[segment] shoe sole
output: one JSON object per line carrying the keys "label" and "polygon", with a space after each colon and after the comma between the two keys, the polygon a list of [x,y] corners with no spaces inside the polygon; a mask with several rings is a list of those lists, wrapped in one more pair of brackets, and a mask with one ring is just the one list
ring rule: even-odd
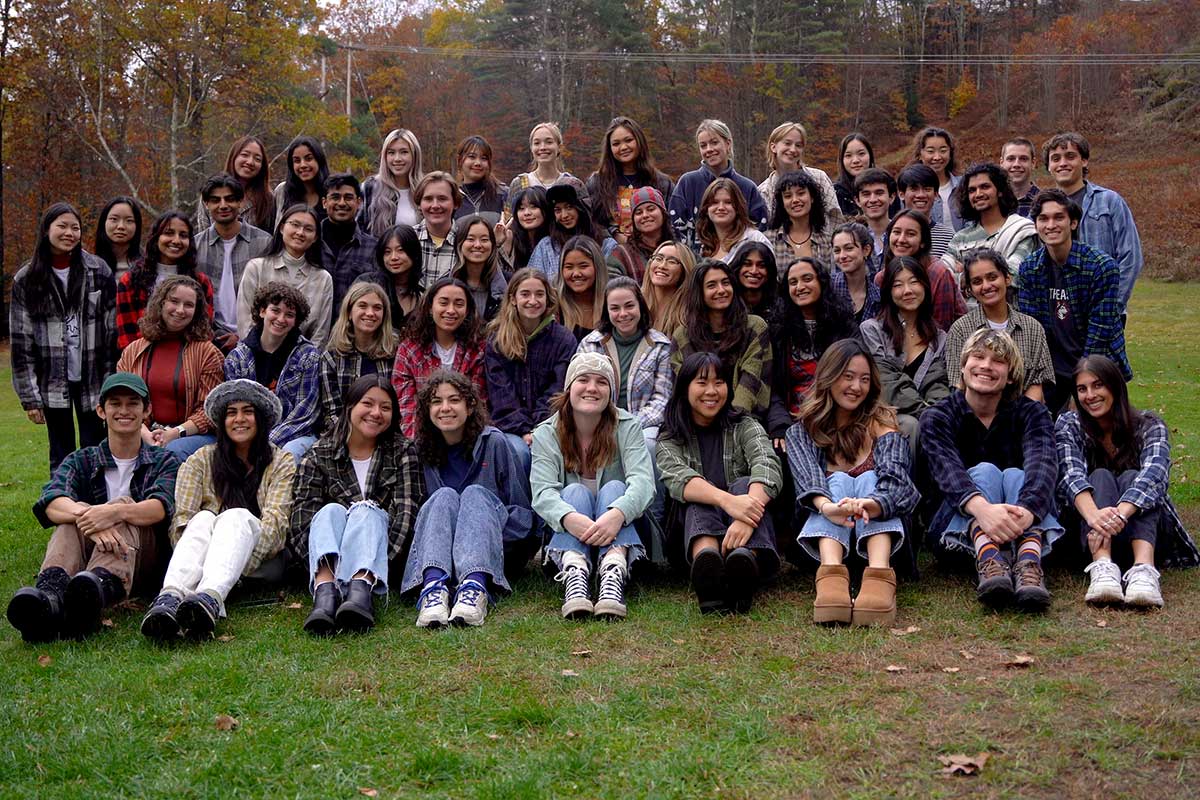
{"label": "shoe sole", "polygon": [[704,550],[693,559],[690,574],[691,584],[703,612],[706,607],[713,609],[705,613],[712,613],[727,606],[726,599],[722,596],[725,579],[725,563],[720,554],[713,550]]}
{"label": "shoe sole", "polygon": [[305,631],[314,636],[331,636],[335,634],[337,625],[335,618],[325,614],[315,616],[311,616],[305,622],[303,627]]}
{"label": "shoe sole", "polygon": [[447,626],[451,623],[449,619],[444,620],[438,619],[430,619],[422,620],[419,617],[415,625],[419,628],[436,630]]}
{"label": "shoe sole", "polygon": [[758,587],[759,577],[759,570],[756,562],[751,555],[735,552],[725,559],[725,582],[727,589],[727,605],[737,613],[748,613],[752,606],[754,595]]}
{"label": "shoe sole", "polygon": [[486,615],[477,619],[470,619],[464,616],[452,616],[449,620],[449,625],[456,627],[481,627],[486,619]]}
{"label": "shoe sole", "polygon": [[216,620],[209,615],[208,610],[198,603],[185,601],[181,602],[177,614],[177,618],[180,629],[189,637],[198,639],[212,636],[215,630]]}
{"label": "shoe sole", "polygon": [[849,606],[825,606],[819,607],[814,605],[813,620],[815,624],[826,625],[849,625],[852,621],[852,608]]}
{"label": "shoe sole", "polygon": [[59,637],[59,631],[54,629],[52,622],[53,616],[48,604],[35,596],[18,594],[13,597],[7,609],[7,619],[21,634],[23,640],[29,643],[44,643],[53,641]]}
{"label": "shoe sole", "polygon": [[80,580],[77,575],[68,584],[64,594],[65,616],[64,633],[75,638],[82,638],[98,632],[101,626],[103,591],[98,582],[84,578]]}
{"label": "shoe sole", "polygon": [[139,631],[148,638],[162,641],[177,638],[181,630],[178,619],[165,612],[149,614],[143,618]]}
{"label": "shoe sole", "polygon": [[593,609],[594,616],[612,620],[621,619],[625,619],[627,615],[627,607],[623,604],[619,604],[614,601],[601,601],[596,603]]}
{"label": "shoe sole", "polygon": [[581,599],[569,601],[563,604],[561,612],[564,619],[580,620],[592,616],[594,612],[594,607],[591,600]]}
{"label": "shoe sole", "polygon": [[1042,613],[1049,609],[1051,599],[1050,592],[1033,590],[1023,593],[1020,591],[1015,592],[1015,602],[1019,610],[1026,613]]}
{"label": "shoe sole", "polygon": [[1126,597],[1125,604],[1131,608],[1142,610],[1150,610],[1162,608],[1164,604],[1161,600],[1155,601],[1154,599],[1136,595],[1132,597]]}
{"label": "shoe sole", "polygon": [[1005,608],[1014,602],[1015,596],[1010,579],[1003,579],[997,578],[981,583],[977,588],[977,599],[984,605],[994,609]]}
{"label": "shoe sole", "polygon": [[1125,604],[1126,600],[1123,594],[1119,593],[1115,594],[1106,594],[1093,597],[1089,597],[1085,596],[1085,602],[1089,605],[1101,607],[1117,607]]}

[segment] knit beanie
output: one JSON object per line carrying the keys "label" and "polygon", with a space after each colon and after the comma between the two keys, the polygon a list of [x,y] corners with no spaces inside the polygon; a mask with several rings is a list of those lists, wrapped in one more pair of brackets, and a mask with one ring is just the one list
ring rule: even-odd
{"label": "knit beanie", "polygon": [[667,211],[667,205],[660,191],[652,186],[644,186],[637,189],[632,193],[631,200],[631,211],[635,211],[641,205],[645,203],[652,203],[661,208],[665,215]]}
{"label": "knit beanie", "polygon": [[215,426],[223,426],[226,410],[229,404],[235,402],[246,402],[252,405],[259,413],[268,432],[277,424],[282,414],[282,405],[277,396],[264,386],[256,381],[248,379],[236,379],[221,383],[210,391],[204,403],[205,414]]}
{"label": "knit beanie", "polygon": [[568,365],[563,390],[568,391],[575,380],[587,374],[596,374],[606,379],[609,383],[613,402],[615,402],[617,389],[615,371],[611,360],[607,355],[593,352],[577,352],[572,358]]}

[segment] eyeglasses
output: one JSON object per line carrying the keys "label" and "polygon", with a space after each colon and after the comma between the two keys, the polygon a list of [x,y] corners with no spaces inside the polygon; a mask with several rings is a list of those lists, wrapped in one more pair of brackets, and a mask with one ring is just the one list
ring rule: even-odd
{"label": "eyeglasses", "polygon": [[681,268],[683,266],[683,262],[674,257],[666,257],[659,254],[650,256],[649,263],[665,262],[668,266]]}

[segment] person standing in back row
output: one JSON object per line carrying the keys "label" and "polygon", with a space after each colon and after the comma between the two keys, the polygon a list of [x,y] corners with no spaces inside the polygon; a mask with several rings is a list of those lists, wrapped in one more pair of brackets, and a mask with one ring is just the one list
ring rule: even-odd
{"label": "person standing in back row", "polygon": [[719,177],[728,178],[734,182],[744,197],[752,225],[760,230],[767,225],[767,208],[754,182],[735,171],[732,160],[733,142],[731,130],[723,121],[705,118],[697,127],[695,136],[701,159],[700,167],[681,176],[669,200],[671,223],[676,230],[677,238],[698,253],[700,248],[696,225],[700,212],[701,201],[709,185]]}

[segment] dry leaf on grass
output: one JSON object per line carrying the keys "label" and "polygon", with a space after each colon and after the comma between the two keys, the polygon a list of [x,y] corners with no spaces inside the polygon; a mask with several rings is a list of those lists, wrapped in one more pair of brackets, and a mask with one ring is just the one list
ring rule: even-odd
{"label": "dry leaf on grass", "polygon": [[958,667],[944,667],[942,671],[946,673],[951,674],[958,673],[961,669]]}
{"label": "dry leaf on grass", "polygon": [[303,605],[299,602],[295,602],[287,604],[286,608],[289,609],[294,610],[303,608]]}
{"label": "dry leaf on grass", "polygon": [[971,660],[975,658],[975,655],[971,651],[967,650],[960,650],[959,652],[962,657],[966,660]]}
{"label": "dry leaf on grass", "polygon": [[237,729],[240,723],[237,719],[227,714],[220,714],[215,717],[215,726],[218,730],[225,731],[231,731]]}
{"label": "dry leaf on grass", "polygon": [[892,635],[899,636],[905,636],[922,631],[920,627],[913,625],[911,625],[906,628],[891,628],[890,631]]}
{"label": "dry leaf on grass", "polygon": [[368,787],[359,787],[358,791],[362,795],[373,798],[378,796],[378,792],[376,789]]}
{"label": "dry leaf on grass", "polygon": [[1010,668],[1027,668],[1037,662],[1034,657],[1024,654],[1019,654],[1004,662],[1003,666]]}
{"label": "dry leaf on grass", "polygon": [[1096,626],[1099,628],[1103,628],[1107,627],[1108,622],[1104,619],[1097,620]]}
{"label": "dry leaf on grass", "polygon": [[486,738],[493,740],[498,740],[502,738],[501,735],[494,733],[485,733]]}
{"label": "dry leaf on grass", "polygon": [[590,657],[592,655],[592,651],[589,649],[582,649],[580,650],[572,651],[571,655],[575,657],[586,658]]}
{"label": "dry leaf on grass", "polygon": [[41,654],[37,659],[37,663],[44,668],[49,666],[54,660],[47,654]]}
{"label": "dry leaf on grass", "polygon": [[577,734],[569,729],[568,729],[565,734],[566,739],[567,738],[574,738],[578,735]]}
{"label": "dry leaf on grass", "polygon": [[234,640],[235,636],[231,634],[224,634],[216,638],[216,640],[222,642],[228,642]]}
{"label": "dry leaf on grass", "polygon": [[101,621],[101,625],[106,628],[113,628],[115,624],[112,619],[108,618],[103,618]]}
{"label": "dry leaf on grass", "polygon": [[985,751],[972,756],[961,754],[953,754],[946,756],[939,756],[938,760],[945,766],[940,771],[942,775],[978,776],[990,757]]}
{"label": "dry leaf on grass", "polygon": [[901,673],[907,671],[907,667],[899,665],[891,664],[886,666],[885,671],[891,673]]}
{"label": "dry leaf on grass", "polygon": [[560,672],[563,677],[579,677],[579,673],[574,670],[570,669],[564,669]]}
{"label": "dry leaf on grass", "polygon": [[674,644],[678,645],[682,645],[686,644],[686,641],[681,639],[673,639],[671,640]]}

